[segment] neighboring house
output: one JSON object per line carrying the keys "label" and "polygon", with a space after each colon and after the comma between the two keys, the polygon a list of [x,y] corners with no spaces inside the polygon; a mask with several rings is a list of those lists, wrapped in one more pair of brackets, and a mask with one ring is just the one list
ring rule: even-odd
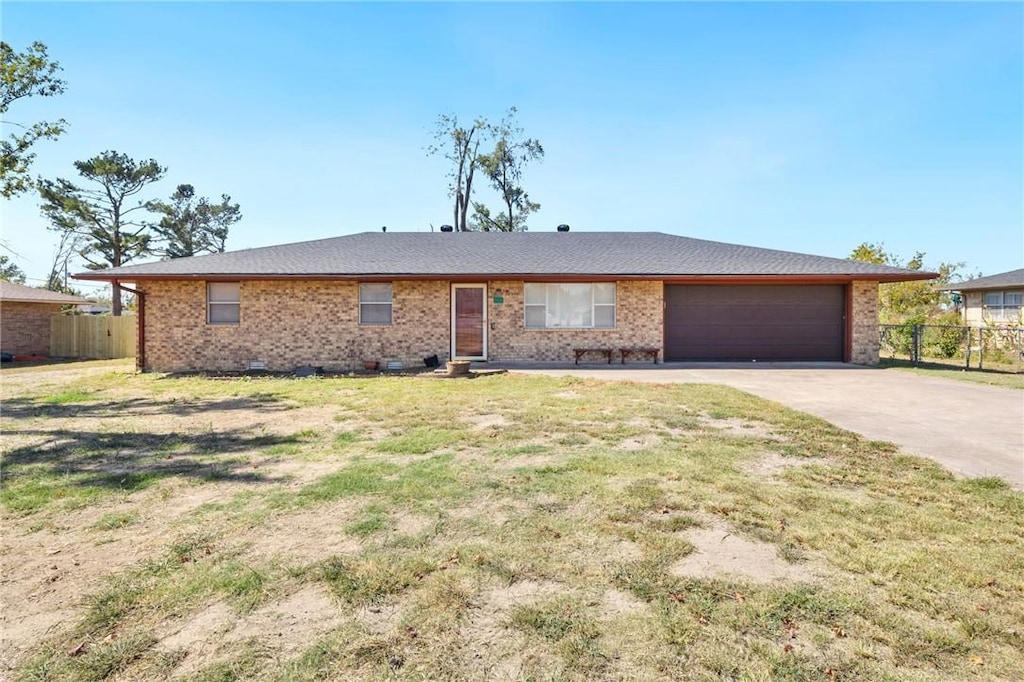
{"label": "neighboring house", "polygon": [[31,287],[6,281],[0,281],[0,350],[13,355],[28,355],[47,356],[50,352],[50,344],[51,316],[60,312],[63,306],[89,303],[83,298]]}
{"label": "neighboring house", "polygon": [[960,292],[962,296],[962,307],[965,324],[975,326],[1021,326],[1024,322],[1024,268],[1013,271],[982,277],[943,287],[943,290]]}
{"label": "neighboring house", "polygon": [[[878,361],[878,283],[933,278],[935,274],[852,261],[714,242],[651,232],[365,233],[321,240],[169,260],[82,273],[75,278],[133,284],[140,295],[140,368],[157,371],[291,369],[304,364],[339,369],[360,367],[363,360],[398,361],[417,367],[429,356],[503,362],[574,361],[576,349],[611,349],[617,362],[622,348],[657,348],[665,360],[819,360],[874,364]],[[588,354],[585,361],[605,360]]]}

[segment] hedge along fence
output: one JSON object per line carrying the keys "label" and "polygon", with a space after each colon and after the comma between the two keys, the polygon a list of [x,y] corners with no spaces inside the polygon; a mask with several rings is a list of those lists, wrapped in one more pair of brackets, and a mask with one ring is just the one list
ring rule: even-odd
{"label": "hedge along fence", "polygon": [[119,316],[55,315],[51,317],[50,357],[72,357],[96,359],[107,359],[135,357],[137,349],[137,319],[135,315]]}
{"label": "hedge along fence", "polygon": [[1024,327],[990,327],[916,324],[908,323],[899,325],[880,325],[880,354],[886,354],[891,358],[905,358],[915,363],[947,364],[968,369],[974,368],[983,369],[986,362],[990,366],[1019,372],[1024,370]]}

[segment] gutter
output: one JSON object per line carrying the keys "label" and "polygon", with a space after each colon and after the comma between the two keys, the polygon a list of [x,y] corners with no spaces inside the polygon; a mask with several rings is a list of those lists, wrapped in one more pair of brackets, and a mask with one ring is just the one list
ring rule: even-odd
{"label": "gutter", "polygon": [[[917,271],[902,273],[775,274],[718,274],[710,275],[688,274],[574,273],[454,273],[447,274],[395,273],[334,274],[274,274],[254,273],[208,274],[198,273],[178,274],[132,275],[132,282],[147,281],[277,281],[301,280],[365,282],[408,281],[437,281],[470,282],[506,280],[537,282],[656,281],[671,283],[708,284],[769,283],[846,283],[854,281],[876,281],[882,283],[933,279],[938,277],[938,273]],[[117,281],[117,277],[105,276],[101,273],[81,273],[73,277],[80,280]]]}
{"label": "gutter", "polygon": [[136,367],[137,372],[145,372],[145,293],[125,286],[115,279],[110,282],[117,284],[121,289],[137,296],[138,300],[138,310],[137,319],[138,323],[137,332],[137,344]]}

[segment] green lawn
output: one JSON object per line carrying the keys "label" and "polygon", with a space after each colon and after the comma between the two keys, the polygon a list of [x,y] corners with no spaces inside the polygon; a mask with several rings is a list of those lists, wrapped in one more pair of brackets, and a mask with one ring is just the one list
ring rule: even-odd
{"label": "green lawn", "polygon": [[1024,497],[996,479],[959,480],[933,464],[750,395],[717,386],[640,384],[500,375],[464,380],[400,377],[306,379],[134,376],[126,365],[86,373],[3,375],[3,601],[9,626],[2,635],[13,680],[721,680],[1021,680],[1024,673]]}

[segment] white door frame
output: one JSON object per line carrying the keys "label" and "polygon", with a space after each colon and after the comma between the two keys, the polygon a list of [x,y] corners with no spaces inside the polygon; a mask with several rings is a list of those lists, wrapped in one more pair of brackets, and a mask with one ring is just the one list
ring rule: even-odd
{"label": "white door frame", "polygon": [[[488,296],[486,283],[451,283],[451,314],[450,355],[451,359],[468,360],[486,360],[488,352]],[[461,288],[482,290],[482,328],[483,333],[482,344],[482,356],[456,356],[456,290]]]}

